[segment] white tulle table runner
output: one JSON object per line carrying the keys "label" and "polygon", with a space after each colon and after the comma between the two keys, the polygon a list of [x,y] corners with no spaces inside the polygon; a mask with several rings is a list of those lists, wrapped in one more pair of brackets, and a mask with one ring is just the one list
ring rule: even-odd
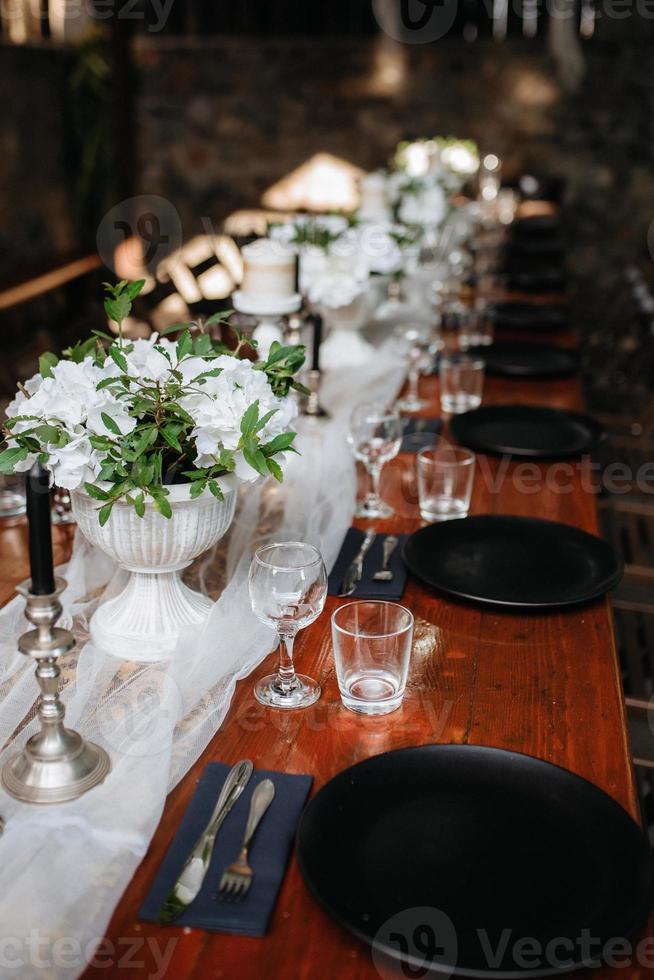
{"label": "white tulle table runner", "polygon": [[[270,482],[241,490],[236,517],[227,537],[190,569],[191,584],[218,599],[204,628],[184,633],[171,663],[129,664],[94,647],[87,639],[87,623],[98,602],[120,590],[123,573],[77,535],[70,563],[57,571],[68,579],[61,625],[73,629],[79,641],[75,650],[61,661],[68,724],[105,747],[111,755],[113,770],[104,784],[74,803],[39,808],[19,803],[0,791],[0,812],[7,824],[0,842],[0,976],[66,978],[78,976],[94,952],[115,907],[146,850],[159,821],[167,795],[202,752],[225,718],[238,680],[248,675],[274,646],[274,635],[250,614],[246,575],[254,549],[267,539],[300,539],[318,545],[331,568],[351,520],[355,498],[355,472],[345,441],[348,416],[354,403],[371,397],[394,398],[404,374],[392,354],[379,350],[372,364],[328,372],[322,398],[332,413],[330,421],[298,420],[300,456],[292,458],[283,486]],[[16,598],[0,612],[0,728],[0,766],[35,732],[34,708],[37,689],[31,661],[16,652],[17,637],[28,627],[23,615],[24,600]]]}

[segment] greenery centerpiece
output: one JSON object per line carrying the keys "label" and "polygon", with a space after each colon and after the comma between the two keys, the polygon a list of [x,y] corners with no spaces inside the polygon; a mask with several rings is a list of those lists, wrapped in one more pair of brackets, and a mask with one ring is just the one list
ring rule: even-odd
{"label": "greenery centerpiece", "polygon": [[129,503],[141,518],[149,501],[165,518],[171,518],[170,485],[187,482],[191,499],[207,490],[220,500],[226,487],[270,476],[282,482],[285,460],[296,436],[289,426],[297,412],[294,399],[288,397],[291,388],[302,389],[294,377],[304,362],[304,348],[273,344],[266,360],[254,362],[242,357],[247,343],[235,332],[234,348],[213,339],[209,328],[225,321],[225,313],[210,317],[201,328],[192,324],[177,324],[162,333],[177,333],[175,342],[161,335],[131,341],[124,337],[123,326],[144,283],[123,281],[106,287],[105,311],[117,327],[117,336],[97,332],[65,351],[61,359],[51,353],[41,355],[38,373],[26,382],[8,407],[3,429],[7,447],[0,454],[0,473],[26,472],[38,460],[50,473],[54,484],[73,491],[83,488],[98,504],[100,525],[105,525],[118,501]]}

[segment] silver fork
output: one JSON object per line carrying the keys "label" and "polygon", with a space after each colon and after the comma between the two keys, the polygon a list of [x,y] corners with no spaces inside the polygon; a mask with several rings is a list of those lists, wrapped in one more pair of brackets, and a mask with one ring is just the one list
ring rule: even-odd
{"label": "silver fork", "polygon": [[220,897],[235,900],[240,900],[245,897],[250,887],[254,873],[248,862],[248,854],[252,840],[260,822],[275,796],[275,789],[271,780],[265,778],[255,789],[252,796],[249,813],[241,849],[237,858],[223,873],[218,890]]}
{"label": "silver fork", "polygon": [[391,581],[393,578],[393,572],[387,568],[388,563],[398,543],[398,538],[394,536],[390,535],[385,538],[383,546],[383,559],[381,568],[373,575],[373,579],[377,581]]}

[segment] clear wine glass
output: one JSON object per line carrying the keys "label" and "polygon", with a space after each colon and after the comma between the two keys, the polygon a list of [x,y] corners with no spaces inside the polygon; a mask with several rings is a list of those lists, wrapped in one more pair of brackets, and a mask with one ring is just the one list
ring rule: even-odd
{"label": "clear wine glass", "polygon": [[385,463],[396,456],[400,449],[404,424],[396,409],[388,409],[383,403],[371,402],[357,405],[351,415],[348,437],[348,443],[355,458],[362,462],[371,479],[372,488],[357,506],[354,516],[371,519],[391,517],[394,513],[393,509],[381,499],[380,492],[381,471]]}
{"label": "clear wine glass", "polygon": [[407,367],[408,390],[404,396],[396,401],[395,407],[400,411],[411,413],[418,412],[428,405],[419,395],[419,381],[420,375],[431,367],[432,357],[430,350],[430,338],[428,329],[421,329],[415,326],[403,325],[395,329],[395,338],[401,354],[405,360]]}
{"label": "clear wine glass", "polygon": [[315,680],[295,672],[293,656],[294,642],[297,632],[313,623],[323,610],[327,593],[327,572],[320,552],[312,545],[300,542],[284,542],[265,545],[256,551],[249,570],[249,591],[252,610],[259,620],[277,630],[280,644],[280,662],[278,672],[264,677],[255,684],[254,695],[260,703],[267,706],[286,709],[307,707],[317,701],[322,690]]}

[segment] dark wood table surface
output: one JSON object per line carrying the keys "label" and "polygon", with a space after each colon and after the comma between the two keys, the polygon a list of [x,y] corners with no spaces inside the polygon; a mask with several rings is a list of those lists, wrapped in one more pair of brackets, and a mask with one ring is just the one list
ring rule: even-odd
{"label": "dark wood table surface", "polygon": [[[262,940],[140,923],[136,915],[206,764],[213,759],[231,763],[248,756],[258,768],[314,774],[314,792],[339,771],[367,757],[399,747],[437,742],[483,744],[528,753],[565,767],[597,784],[638,819],[638,805],[625,721],[625,712],[609,602],[605,598],[581,609],[543,615],[523,615],[486,610],[446,599],[409,578],[403,602],[432,627],[433,650],[413,657],[406,699],[400,711],[381,718],[362,718],[341,707],[330,641],[330,615],[341,600],[330,598],[322,618],[298,637],[297,668],[321,680],[324,695],[313,708],[287,713],[263,709],[252,697],[253,680],[275,666],[274,654],[250,677],[240,682],[226,720],[214,739],[170,797],[148,852],[114,913],[106,936],[119,951],[131,940],[152,940],[163,951],[171,937],[177,941],[165,976],[179,978],[295,978],[342,978],[368,980],[379,977],[367,948],[330,919],[309,896],[293,857],[285,877],[267,936]],[[471,512],[540,516],[598,533],[595,497],[589,485],[593,477],[589,466],[504,463],[480,457]],[[515,381],[487,378],[485,404],[518,403],[582,408],[579,380]],[[409,532],[420,526],[413,475],[414,457],[402,454],[384,469],[382,493],[397,509],[397,517],[378,524],[381,531]],[[26,528],[21,522],[0,531],[1,576],[0,599],[9,599],[15,582],[26,575]],[[154,974],[157,964],[146,944],[140,944],[132,968],[126,964],[116,973],[124,979]],[[438,415],[437,380],[431,376],[421,380],[421,393],[430,401],[425,415]],[[57,559],[63,561],[70,543],[70,529],[55,529]],[[89,966],[85,977],[107,977],[106,966]]]}

